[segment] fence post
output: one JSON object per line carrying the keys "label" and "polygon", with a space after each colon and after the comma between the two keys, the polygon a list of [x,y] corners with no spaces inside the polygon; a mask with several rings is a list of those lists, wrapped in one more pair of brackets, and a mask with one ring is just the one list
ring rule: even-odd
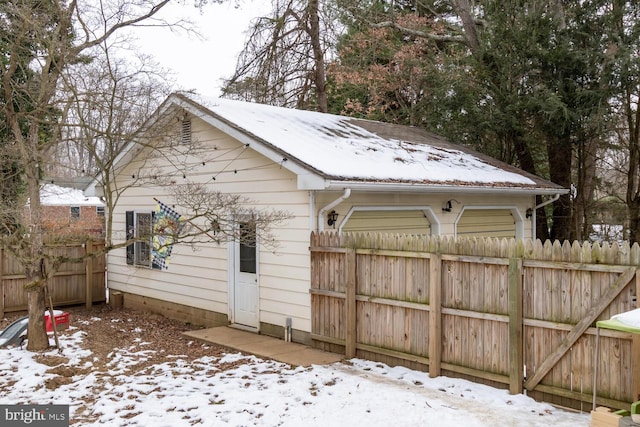
{"label": "fence post", "polygon": [[0,305],[0,318],[4,318],[5,312],[5,289],[3,275],[4,277],[4,249],[0,247]]}
{"label": "fence post", "polygon": [[85,270],[86,302],[86,308],[88,309],[92,308],[92,302],[93,294],[92,296],[93,280],[93,258],[91,255],[93,251],[93,241],[89,239],[86,241],[85,248]]}
{"label": "fence post", "polygon": [[352,247],[346,250],[345,271],[346,286],[345,315],[345,357],[349,359],[356,357],[357,329],[356,306],[356,290],[357,286],[356,271],[356,251]]}
{"label": "fence post", "polygon": [[509,286],[509,390],[511,394],[519,394],[523,392],[524,367],[523,332],[523,263],[521,258],[513,258],[509,260],[508,274]]}
{"label": "fence post", "polygon": [[[632,334],[631,360],[633,361],[631,368],[632,380],[632,401],[638,401],[640,398],[640,334]],[[640,309],[640,269],[637,269],[635,276],[636,307]]]}
{"label": "fence post", "polygon": [[441,313],[442,303],[441,289],[442,285],[441,267],[442,257],[440,253],[433,253],[430,255],[429,268],[429,276],[430,280],[429,289],[429,340],[428,344],[429,354],[429,376],[432,378],[439,376],[441,372],[442,346],[442,317]]}

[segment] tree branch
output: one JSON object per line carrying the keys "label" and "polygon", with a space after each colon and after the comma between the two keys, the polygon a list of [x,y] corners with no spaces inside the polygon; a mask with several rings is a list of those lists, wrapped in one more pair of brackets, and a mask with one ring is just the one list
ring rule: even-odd
{"label": "tree branch", "polygon": [[436,41],[456,43],[466,43],[466,39],[460,36],[444,35],[440,35],[427,32],[404,27],[395,22],[389,21],[384,21],[377,23],[372,23],[369,25],[373,28],[392,28],[400,31],[405,34],[413,35],[414,36],[431,40]]}

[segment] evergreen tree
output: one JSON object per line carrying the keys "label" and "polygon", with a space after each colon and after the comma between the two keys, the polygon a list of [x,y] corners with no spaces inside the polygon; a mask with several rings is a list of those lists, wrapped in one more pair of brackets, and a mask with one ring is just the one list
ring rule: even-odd
{"label": "evergreen tree", "polygon": [[[603,2],[563,2],[552,0],[534,3],[522,0],[485,0],[472,8],[467,0],[446,2],[402,2],[400,7],[391,7],[397,3],[373,2],[370,9],[352,14],[361,18],[339,45],[338,61],[331,66],[329,75],[333,111],[408,124],[421,125],[440,133],[455,141],[471,144],[482,151],[569,188],[572,184],[572,159],[588,142],[600,139],[605,131],[603,124],[608,115],[607,101],[611,95],[605,54]],[[566,195],[553,205],[552,217],[547,220],[544,209],[538,212],[538,237],[564,240],[578,237],[573,226],[571,196]],[[355,79],[359,74],[367,77]]]}

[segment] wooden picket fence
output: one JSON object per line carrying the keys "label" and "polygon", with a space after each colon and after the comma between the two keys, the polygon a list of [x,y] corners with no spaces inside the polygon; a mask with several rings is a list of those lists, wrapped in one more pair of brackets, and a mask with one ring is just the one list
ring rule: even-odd
{"label": "wooden picket fence", "polygon": [[635,308],[639,285],[640,247],[614,244],[608,245],[488,239],[459,239],[425,236],[340,234],[327,232],[311,235],[311,273],[312,339],[316,347],[357,357],[426,370],[433,376],[443,375],[460,377],[507,389],[514,393],[525,392],[536,399],[590,411],[594,386],[594,362],[599,361],[596,389],[598,405],[628,409],[629,403],[640,399],[640,348],[636,334],[608,330],[600,331],[599,359],[595,359],[595,322]]}
{"label": "wooden picket fence", "polygon": [[[82,262],[64,262],[51,278],[48,285],[53,302],[55,307],[82,304],[90,306],[94,303],[106,301],[105,274],[105,255],[89,257]],[[0,248],[0,284],[2,292],[0,302],[0,316],[10,312],[22,311],[27,309],[27,295],[24,289],[26,278],[23,268],[17,259],[13,258],[7,250]],[[60,256],[69,259],[80,259],[92,253],[98,253],[103,251],[104,241],[89,241],[70,244],[52,244],[47,246],[48,255]]]}

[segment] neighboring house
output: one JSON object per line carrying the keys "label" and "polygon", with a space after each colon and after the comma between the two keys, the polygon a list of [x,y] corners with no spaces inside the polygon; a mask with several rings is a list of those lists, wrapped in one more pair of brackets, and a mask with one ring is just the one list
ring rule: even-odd
{"label": "neighboring house", "polygon": [[[202,244],[196,250],[188,245],[174,245],[169,269],[150,269],[147,243],[108,253],[108,289],[124,294],[125,305],[160,311],[169,316],[206,325],[223,323],[278,336],[290,320],[295,341],[309,341],[311,326],[309,233],[322,230],[408,233],[460,236],[533,237],[536,195],[546,196],[549,203],[568,190],[418,128],[221,99],[201,99],[191,95],[173,94],[164,102],[146,131],[159,141],[170,133],[160,130],[159,123],[173,123],[180,145],[199,144],[209,148],[210,158],[205,161],[190,156],[172,166],[159,159],[152,165],[139,161],[144,145],[131,143],[117,162],[116,188],[124,188],[143,172],[149,177],[160,171],[177,183],[195,182],[206,183],[219,191],[240,194],[252,199],[256,206],[285,210],[294,216],[274,231],[279,244],[275,251],[258,246],[251,251],[236,242]],[[121,195],[113,213],[114,244],[123,241],[127,224],[135,228],[151,221],[156,198],[174,203],[160,185],[128,188]]]}
{"label": "neighboring house", "polygon": [[41,201],[43,216],[43,224],[48,233],[60,237],[64,236],[85,237],[95,237],[99,238],[104,236],[105,218],[104,204],[99,197],[85,195],[82,189],[67,187],[50,183],[41,185]]}

